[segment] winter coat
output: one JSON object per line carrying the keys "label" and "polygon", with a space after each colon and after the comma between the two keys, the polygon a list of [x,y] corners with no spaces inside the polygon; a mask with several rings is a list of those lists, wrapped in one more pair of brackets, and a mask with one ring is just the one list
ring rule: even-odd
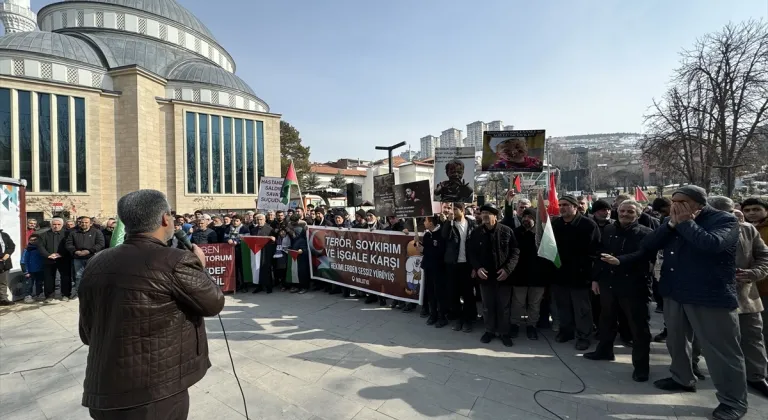
{"label": "winter coat", "polygon": [[556,268],[552,262],[538,256],[538,247],[536,243],[535,231],[526,229],[523,225],[513,230],[520,250],[520,254],[517,265],[512,276],[511,282],[514,286],[525,287],[545,287],[551,284]]}
{"label": "winter coat", "polygon": [[442,237],[439,226],[435,231],[426,231],[421,240],[423,248],[422,255],[423,253],[422,266],[425,269],[436,273],[441,271],[444,263],[443,257],[445,250],[445,243]]}
{"label": "winter coat", "polygon": [[[104,249],[105,245],[104,241],[104,237],[100,230],[92,227],[85,231],[79,228],[72,231],[67,235],[65,247],[73,259],[91,259],[95,254]],[[75,251],[81,251],[83,250],[87,250],[90,252],[86,255],[82,256],[75,255]]]}
{"label": "winter coat", "polygon": [[[760,223],[756,224],[755,226],[760,234],[761,238],[768,244],[768,218]],[[767,277],[757,282],[758,289],[761,297],[768,296],[768,277]]]}
{"label": "winter coat", "polygon": [[229,240],[232,240],[235,244],[239,244],[241,241],[241,235],[249,235],[249,231],[247,227],[241,224],[238,228],[233,225],[229,225],[228,229],[223,238],[223,242],[227,244]]}
{"label": "winter coat", "polygon": [[[444,262],[447,264],[456,264],[459,256],[461,236],[459,230],[455,225],[456,221],[447,221],[441,225],[441,232],[445,245]],[[465,217],[467,224],[466,241],[468,242],[471,234],[477,226],[475,222]],[[469,262],[468,253],[468,249],[465,242],[465,254],[467,257],[467,262]]]}
{"label": "winter coat", "polygon": [[[66,248],[67,237],[69,234],[67,231],[62,229],[61,231],[57,232],[50,230],[42,233],[38,242],[38,250],[42,257],[43,257],[46,264],[54,264],[63,259],[68,259],[71,257]],[[48,258],[48,256],[55,253],[61,254],[61,258],[54,260]]]}
{"label": "winter coat", "polygon": [[206,244],[214,244],[218,242],[218,234],[212,229],[208,228],[204,230],[195,230],[192,235],[191,239],[191,243],[199,245]]}
{"label": "winter coat", "polygon": [[507,226],[514,231],[516,229],[522,225],[522,221],[520,217],[516,213],[514,206],[510,202],[506,202],[504,208],[504,216],[501,223]]}
{"label": "winter coat", "polygon": [[[15,250],[15,244],[7,233],[0,229],[0,239],[2,239],[2,243],[0,243],[0,257],[4,257],[6,255],[12,255]],[[9,258],[3,262],[0,262],[0,273],[12,270],[12,260],[13,259]]]}
{"label": "winter coat", "polygon": [[561,263],[561,267],[558,269],[553,283],[562,286],[580,288],[587,288],[591,287],[593,263],[597,256],[600,243],[600,232],[595,222],[578,213],[570,223],[566,223],[563,217],[555,218],[551,221]]}
{"label": "winter coat", "polygon": [[110,247],[112,236],[113,236],[114,230],[102,229],[104,230],[101,230],[102,234],[104,237],[104,247],[105,249]]}
{"label": "winter coat", "polygon": [[501,223],[497,223],[490,231],[483,225],[477,226],[468,237],[466,245],[468,260],[474,270],[485,269],[488,276],[487,280],[478,281],[497,281],[497,271],[503,268],[509,276],[502,282],[510,282],[519,258],[520,251],[513,230]]}
{"label": "winter coat", "polygon": [[620,265],[611,265],[599,260],[595,260],[594,281],[598,282],[601,290],[610,290],[618,296],[624,297],[642,298],[649,301],[651,294],[651,277],[654,255],[648,252],[641,246],[643,239],[652,232],[650,228],[641,225],[637,222],[625,227],[616,222],[605,226],[603,231],[599,252],[612,255],[620,261]]}
{"label": "winter coat", "polygon": [[165,246],[164,242],[145,236],[127,236],[123,245],[98,253],[87,265],[78,291],[80,312],[79,331],[82,342],[89,347],[83,390],[82,405],[93,409],[110,410],[134,407],[167,398],[187,389],[202,379],[210,366],[204,317],[217,315],[224,307],[224,297],[220,289],[209,277],[200,261],[193,253]]}
{"label": "winter coat", "polygon": [[344,220],[342,224],[341,225],[337,225],[334,223],[333,227],[346,229],[352,227],[351,223],[347,220]]}
{"label": "winter coat", "polygon": [[749,272],[750,280],[747,282],[741,282],[737,281],[737,288],[739,309],[739,313],[757,313],[762,312],[764,308],[760,298],[757,281],[768,277],[768,247],[761,237],[758,231],[753,225],[745,223],[740,223],[740,237],[736,257],[736,268]]}
{"label": "winter coat", "polygon": [[733,310],[738,307],[735,278],[736,256],[740,232],[738,221],[732,214],[716,210],[706,205],[695,219],[680,223],[673,228],[669,227],[668,219],[655,231],[646,238],[643,244],[651,253],[663,249],[663,261],[659,282],[659,292],[664,297],[670,298],[679,303],[722,308]]}
{"label": "winter coat", "polygon": [[297,260],[298,262],[298,269],[299,279],[303,282],[308,282],[310,278],[309,257],[308,258],[309,252],[307,238],[307,231],[303,231],[293,237],[291,243],[291,249],[296,250],[302,250],[302,254],[298,256]]}
{"label": "winter coat", "polygon": [[327,217],[325,217],[321,220],[313,219],[313,225],[318,226],[325,226],[330,227],[334,226],[334,223]]}
{"label": "winter coat", "polygon": [[24,251],[23,251],[20,262],[23,269],[25,273],[38,273],[44,271],[44,259],[41,255],[38,249],[38,245],[29,243]]}

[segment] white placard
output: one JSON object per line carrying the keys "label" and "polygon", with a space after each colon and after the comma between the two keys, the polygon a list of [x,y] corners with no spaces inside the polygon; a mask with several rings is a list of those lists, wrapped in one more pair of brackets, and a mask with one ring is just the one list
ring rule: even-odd
{"label": "white placard", "polygon": [[281,203],[281,192],[284,180],[282,177],[261,177],[260,182],[257,209],[260,210],[282,210],[284,211],[288,209],[288,205]]}

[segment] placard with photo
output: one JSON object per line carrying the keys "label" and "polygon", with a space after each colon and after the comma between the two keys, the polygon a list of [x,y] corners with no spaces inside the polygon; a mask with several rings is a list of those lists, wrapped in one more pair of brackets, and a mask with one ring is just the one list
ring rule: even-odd
{"label": "placard with photo", "polygon": [[454,148],[435,148],[434,179],[434,200],[437,202],[455,202],[470,203],[474,201],[475,152],[473,147],[458,147]]}
{"label": "placard with photo", "polygon": [[397,185],[394,186],[394,198],[395,214],[398,218],[421,217],[432,216],[432,206],[431,189],[429,180],[423,180]]}
{"label": "placard with photo", "polygon": [[543,172],[543,167],[545,144],[545,130],[510,130],[508,131],[485,131],[483,137],[483,148],[482,171],[511,172]]}

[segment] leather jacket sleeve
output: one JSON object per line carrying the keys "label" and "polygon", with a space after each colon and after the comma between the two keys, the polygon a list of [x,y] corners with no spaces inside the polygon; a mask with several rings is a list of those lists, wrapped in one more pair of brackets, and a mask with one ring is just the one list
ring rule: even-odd
{"label": "leather jacket sleeve", "polygon": [[213,316],[218,314],[224,307],[224,296],[220,289],[210,278],[198,258],[192,253],[185,253],[174,268],[173,275],[173,282],[174,296],[184,307],[195,315],[202,316]]}

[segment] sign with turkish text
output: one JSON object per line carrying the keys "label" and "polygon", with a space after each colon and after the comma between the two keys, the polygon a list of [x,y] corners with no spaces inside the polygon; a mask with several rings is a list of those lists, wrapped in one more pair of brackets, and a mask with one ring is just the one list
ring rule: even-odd
{"label": "sign with turkish text", "polygon": [[421,303],[423,298],[422,280],[424,276],[422,265],[422,257],[415,244],[413,235],[407,235],[400,232],[370,231],[359,229],[340,229],[317,226],[310,226],[308,231],[309,239],[311,278],[407,302]]}
{"label": "sign with turkish text", "polygon": [[224,292],[234,291],[236,286],[235,246],[234,244],[204,244],[198,245],[206,256],[206,269],[215,282],[221,287]]}
{"label": "sign with turkish text", "polygon": [[284,179],[280,177],[268,177],[264,176],[260,178],[259,193],[257,204],[257,210],[287,210],[289,206],[281,202],[281,195]]}

